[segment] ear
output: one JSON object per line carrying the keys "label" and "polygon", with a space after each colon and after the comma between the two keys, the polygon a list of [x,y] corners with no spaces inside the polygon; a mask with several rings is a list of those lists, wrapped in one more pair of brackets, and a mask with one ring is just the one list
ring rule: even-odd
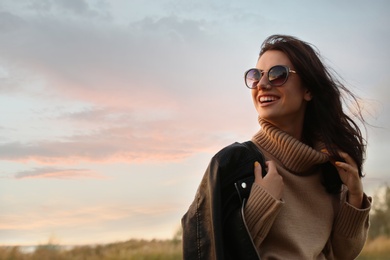
{"label": "ear", "polygon": [[311,93],[308,89],[305,89],[304,98],[304,100],[309,101],[311,101],[313,97]]}

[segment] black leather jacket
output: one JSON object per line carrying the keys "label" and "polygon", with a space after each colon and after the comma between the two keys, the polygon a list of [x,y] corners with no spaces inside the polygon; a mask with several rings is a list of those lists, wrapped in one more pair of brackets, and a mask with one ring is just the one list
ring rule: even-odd
{"label": "black leather jacket", "polygon": [[245,201],[249,195],[250,189],[254,179],[254,162],[257,161],[262,164],[264,170],[264,157],[251,141],[243,143],[235,143],[226,147],[217,153],[212,159],[205,173],[198,189],[194,200],[186,213],[182,218],[183,236],[183,258],[187,260],[190,259],[215,259],[219,260],[226,259],[238,259],[243,260],[248,259],[260,259],[245,222],[243,212]]}

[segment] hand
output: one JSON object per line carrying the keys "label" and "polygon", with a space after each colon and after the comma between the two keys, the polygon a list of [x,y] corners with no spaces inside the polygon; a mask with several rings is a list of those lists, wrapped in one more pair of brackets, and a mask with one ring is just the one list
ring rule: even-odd
{"label": "hand", "polygon": [[[359,175],[358,168],[356,162],[348,154],[338,150],[338,152],[341,158],[345,160],[345,162],[340,161],[336,161],[331,159],[331,163],[335,166],[342,181],[346,185],[348,189],[348,197],[347,199],[350,204],[357,208],[361,208],[363,200],[363,187],[361,179]],[[323,152],[329,155],[328,151],[324,149]]]}
{"label": "hand", "polygon": [[267,161],[266,163],[267,169],[267,173],[264,178],[263,176],[262,178],[262,168],[260,164],[261,163],[255,162],[254,172],[255,178],[255,183],[261,186],[269,193],[275,198],[280,200],[282,198],[283,186],[283,180],[282,176],[278,173],[275,163],[272,161]]}

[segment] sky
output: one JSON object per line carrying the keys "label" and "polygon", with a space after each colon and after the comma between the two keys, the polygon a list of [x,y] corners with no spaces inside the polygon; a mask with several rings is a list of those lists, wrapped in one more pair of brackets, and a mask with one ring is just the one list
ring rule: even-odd
{"label": "sky", "polygon": [[53,237],[61,244],[73,245],[125,241],[132,238],[172,238],[180,226],[180,220],[192,201],[199,183],[212,156],[226,145],[249,140],[258,131],[259,127],[249,91],[244,85],[243,72],[255,66],[262,41],[271,34],[289,34],[311,43],[318,48],[326,64],[338,73],[349,88],[359,96],[367,124],[368,144],[363,183],[370,196],[382,185],[390,183],[386,162],[390,138],[390,92],[389,83],[390,2],[385,0],[324,1],[202,0],[1,0],[0,11],[0,245],[32,245],[45,243]]}

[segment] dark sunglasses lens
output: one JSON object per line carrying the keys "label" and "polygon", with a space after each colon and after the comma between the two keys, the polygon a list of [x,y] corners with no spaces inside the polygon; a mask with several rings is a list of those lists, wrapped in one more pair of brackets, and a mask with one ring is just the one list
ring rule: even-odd
{"label": "dark sunglasses lens", "polygon": [[279,86],[285,83],[287,79],[288,73],[287,68],[282,66],[276,66],[272,68],[271,68],[268,74],[268,79],[272,86]]}
{"label": "dark sunglasses lens", "polygon": [[256,88],[257,85],[260,79],[261,75],[259,71],[255,69],[252,69],[248,71],[245,76],[245,82],[247,87],[250,88]]}

